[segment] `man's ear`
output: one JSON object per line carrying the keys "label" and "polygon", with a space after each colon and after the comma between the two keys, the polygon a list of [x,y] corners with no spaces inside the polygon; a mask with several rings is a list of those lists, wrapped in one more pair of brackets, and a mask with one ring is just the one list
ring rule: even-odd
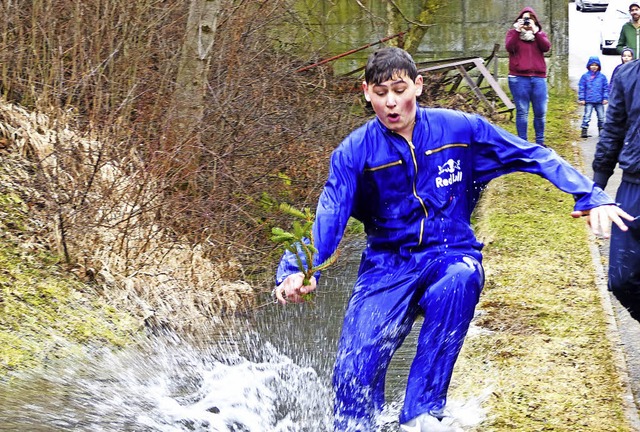
{"label": "man's ear", "polygon": [[422,94],[423,90],[423,84],[424,84],[422,75],[418,75],[416,78],[415,82],[416,86],[416,97],[420,96]]}
{"label": "man's ear", "polygon": [[362,87],[364,94],[365,99],[367,102],[371,102],[370,95],[369,97],[368,90],[368,86],[366,81],[363,81],[362,86]]}

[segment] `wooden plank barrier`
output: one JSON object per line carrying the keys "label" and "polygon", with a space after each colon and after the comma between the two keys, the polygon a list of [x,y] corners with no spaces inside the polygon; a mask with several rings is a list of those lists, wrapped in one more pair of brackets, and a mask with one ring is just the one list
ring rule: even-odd
{"label": "wooden plank barrier", "polygon": [[[448,93],[457,93],[463,81],[467,84],[474,96],[489,110],[490,114],[512,112],[515,106],[500,85],[486,67],[494,58],[500,45],[495,45],[492,54],[485,59],[478,57],[461,58],[418,63],[419,72],[423,74],[433,74],[440,75],[439,85],[448,87]],[[477,77],[474,79],[469,72],[475,69],[478,73]]]}

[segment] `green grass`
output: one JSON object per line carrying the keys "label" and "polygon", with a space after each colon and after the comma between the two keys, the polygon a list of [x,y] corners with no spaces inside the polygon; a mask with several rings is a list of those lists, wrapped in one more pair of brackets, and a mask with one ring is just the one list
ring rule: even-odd
{"label": "green grass", "polygon": [[[116,347],[128,343],[137,331],[138,323],[132,318],[109,307],[94,291],[92,287],[81,282],[58,264],[58,258],[48,250],[46,246],[35,239],[33,231],[29,229],[29,210],[16,192],[0,193],[0,377],[14,370],[38,367],[46,363],[47,359],[66,356],[72,352],[78,352],[85,346],[100,344]],[[10,175],[5,169],[0,169],[0,176]]]}
{"label": "green grass", "polygon": [[[595,270],[590,256],[588,231],[584,220],[570,218],[574,199],[537,176],[525,174],[512,174],[493,182],[483,197],[476,219],[478,238],[485,243],[486,284],[480,303],[476,326],[489,331],[468,338],[456,368],[450,397],[468,397],[490,387],[493,391],[485,403],[490,418],[476,429],[482,431],[629,431],[623,412],[623,392],[616,370],[612,347],[607,337],[607,325],[595,279]],[[574,143],[579,139],[572,123],[577,109],[574,94],[562,96],[551,94],[547,121],[547,144],[573,164],[578,159]],[[504,126],[514,132],[513,122]]]}

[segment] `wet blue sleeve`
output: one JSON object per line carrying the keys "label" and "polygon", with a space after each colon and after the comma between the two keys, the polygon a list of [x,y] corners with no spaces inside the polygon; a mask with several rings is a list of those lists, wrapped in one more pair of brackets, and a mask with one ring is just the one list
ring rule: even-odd
{"label": "wet blue sleeve", "polygon": [[628,118],[625,97],[625,93],[628,87],[620,81],[624,74],[623,69],[612,77],[608,107],[606,113],[606,120],[597,143],[592,166],[594,174],[594,181],[600,186],[604,188],[607,184],[609,179],[613,173],[618,162],[619,155],[623,146],[627,129],[627,124]]}
{"label": "wet blue sleeve", "polygon": [[[331,155],[329,176],[318,201],[313,228],[314,245],[318,251],[314,258],[314,265],[321,264],[331,257],[336,251],[344,233],[347,223],[352,211],[358,178],[360,170],[356,162],[359,158],[355,157],[359,152],[354,150],[353,144],[348,137]],[[291,252],[287,252],[282,257],[276,273],[276,285],[280,284],[289,275],[299,272],[296,257]],[[302,253],[300,253],[302,260],[307,264]],[[316,272],[316,279],[321,275]]]}
{"label": "wet blue sleeve", "polygon": [[501,128],[491,124],[484,118],[476,115],[477,121],[473,146],[475,162],[475,179],[478,183],[485,184],[501,175],[516,171],[536,174],[548,180],[559,189],[574,196],[575,202],[574,210],[587,210],[601,205],[614,204],[613,200],[592,181],[568,163],[553,150],[547,147],[525,141]]}

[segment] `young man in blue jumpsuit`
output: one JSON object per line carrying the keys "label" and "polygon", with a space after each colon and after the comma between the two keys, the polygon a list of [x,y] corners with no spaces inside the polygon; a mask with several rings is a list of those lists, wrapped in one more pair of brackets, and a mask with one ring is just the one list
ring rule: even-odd
{"label": "young man in blue jumpsuit", "polygon": [[[633,215],[640,215],[640,82],[638,78],[640,73],[640,62],[636,60],[620,66],[612,80],[610,92],[610,102],[604,126],[597,145],[593,162],[594,180],[599,187],[605,188],[617,164],[622,171],[622,179],[616,193],[616,200],[624,210]],[[635,221],[629,225],[629,229],[626,233],[614,227],[611,234],[608,279],[608,287],[628,309],[636,320],[640,320],[640,221]]]}
{"label": "young man in blue jumpsuit", "polygon": [[[589,221],[595,233],[608,236],[611,220],[626,230],[622,218],[631,219],[605,193],[548,148],[527,142],[491,124],[482,117],[449,110],[420,108],[415,100],[422,92],[423,82],[410,55],[400,48],[383,48],[370,55],[365,71],[364,94],[377,116],[350,134],[332,154],[328,179],[319,200],[313,232],[317,253],[313,260],[317,264],[328,259],[337,249],[350,215],[364,223],[367,240],[355,285],[346,312],[334,371],[335,431],[366,432],[375,430],[376,418],[383,408],[385,375],[393,354],[406,337],[419,314],[425,317],[417,345],[417,353],[411,367],[400,422],[406,430],[443,430],[441,422],[452,372],[484,284],[481,249],[470,224],[471,214],[482,190],[492,178],[515,171],[530,172],[544,177],[576,199],[574,217],[590,214]],[[307,287],[291,253],[283,256],[277,271],[275,295],[281,303],[303,301],[303,295],[316,289],[316,278]]]}

